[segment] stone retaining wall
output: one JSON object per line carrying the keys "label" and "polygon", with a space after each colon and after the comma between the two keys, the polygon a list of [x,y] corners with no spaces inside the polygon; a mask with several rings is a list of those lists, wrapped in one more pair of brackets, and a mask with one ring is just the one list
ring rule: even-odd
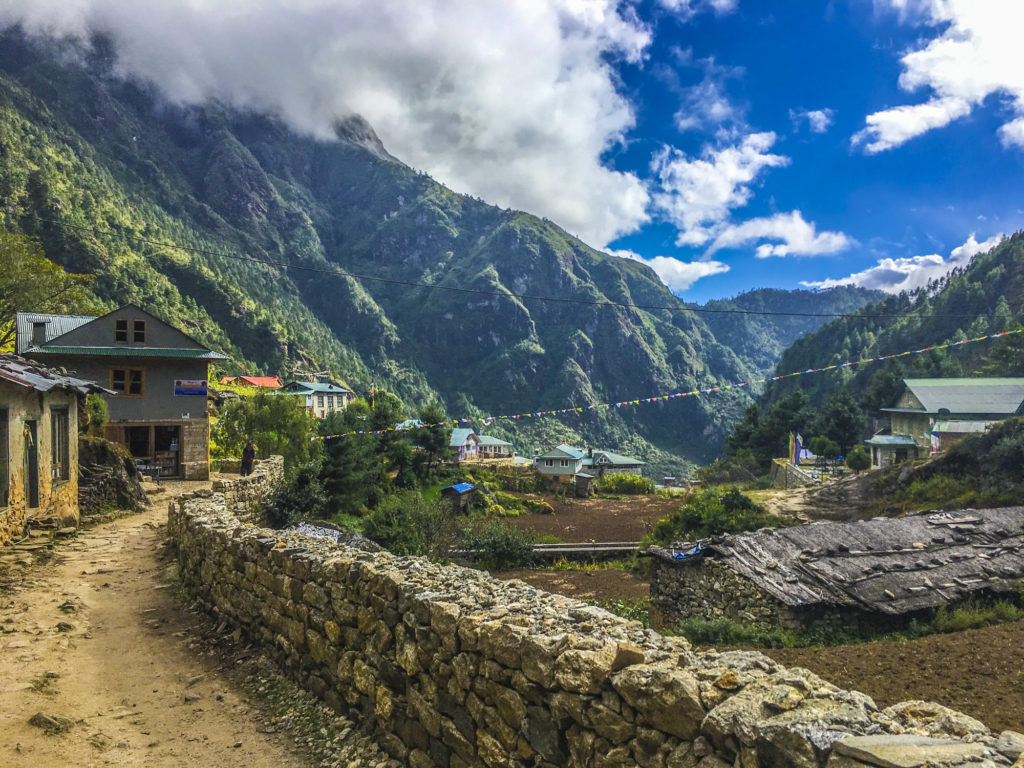
{"label": "stone retaining wall", "polygon": [[212,484],[213,491],[222,495],[228,508],[244,507],[246,511],[252,511],[255,504],[269,497],[284,478],[284,461],[282,456],[273,456],[254,462],[252,473],[245,477],[215,480]]}
{"label": "stone retaining wall", "polygon": [[241,629],[279,659],[301,683],[349,716],[362,716],[389,754],[415,768],[481,766],[697,768],[853,767],[876,764],[894,751],[938,765],[1007,766],[1013,761],[995,749],[995,740],[979,722],[935,704],[916,702],[879,711],[868,696],[838,689],[805,670],[783,668],[758,652],[695,652],[683,638],[668,638],[584,603],[539,591],[519,581],[503,582],[474,570],[357,549],[248,525],[237,518],[222,493],[206,492],[181,496],[169,505],[169,533],[177,547],[182,578],[201,603]]}

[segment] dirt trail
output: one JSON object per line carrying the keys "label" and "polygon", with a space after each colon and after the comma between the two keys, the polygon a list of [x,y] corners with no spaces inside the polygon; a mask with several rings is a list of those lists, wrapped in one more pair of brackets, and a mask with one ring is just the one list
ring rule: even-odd
{"label": "dirt trail", "polygon": [[[81,533],[75,541],[57,547],[53,561],[44,565],[16,566],[8,574],[8,586],[0,592],[0,766],[137,766],[179,768],[184,765],[275,767],[308,765],[308,760],[281,734],[265,733],[254,717],[255,706],[219,668],[219,659],[192,634],[197,622],[173,597],[173,563],[159,557],[166,520],[166,501],[159,500],[143,514],[129,516]],[[50,735],[28,722],[39,711],[73,720],[68,732]]]}

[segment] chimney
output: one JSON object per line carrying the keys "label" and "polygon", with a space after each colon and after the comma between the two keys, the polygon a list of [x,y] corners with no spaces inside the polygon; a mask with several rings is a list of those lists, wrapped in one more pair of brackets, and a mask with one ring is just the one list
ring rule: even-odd
{"label": "chimney", "polygon": [[38,346],[46,342],[46,327],[49,321],[33,321],[32,342],[33,346]]}

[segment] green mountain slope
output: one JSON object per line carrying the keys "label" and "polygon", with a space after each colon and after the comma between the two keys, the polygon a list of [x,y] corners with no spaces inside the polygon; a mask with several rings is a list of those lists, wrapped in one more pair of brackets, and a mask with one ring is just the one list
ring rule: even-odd
{"label": "green mountain slope", "polygon": [[[704,307],[710,310],[742,310],[751,314],[721,314],[709,313],[702,316],[716,338],[727,345],[762,377],[773,371],[783,352],[802,336],[816,330],[828,321],[827,317],[807,315],[835,314],[843,315],[886,297],[883,292],[848,286],[841,286],[823,291],[758,289],[745,292],[733,298],[710,301]],[[779,312],[795,313],[790,315],[773,315]]]}
{"label": "green mountain slope", "polygon": [[[126,82],[114,73],[109,45],[99,40],[87,51],[27,40],[17,29],[0,33],[0,226],[39,237],[49,257],[70,270],[97,275],[93,292],[108,307],[132,300],[234,358],[235,372],[327,370],[357,390],[366,391],[372,379],[395,392],[413,409],[437,398],[451,416],[505,414],[562,408],[681,391],[746,379],[770,363],[763,345],[736,353],[669,292],[649,267],[591,249],[549,221],[454,193],[389,155],[366,122],[354,117],[339,124],[334,142],[298,136],[274,118],[209,104],[200,108],[169,105],[145,84]],[[735,391],[709,400],[694,398],[568,417],[495,422],[488,431],[515,440],[520,452],[564,441],[595,444],[650,460],[651,474],[678,473],[713,456],[748,397]],[[618,302],[671,307],[655,311],[513,298],[512,293],[591,302]],[[387,281],[441,285],[479,293],[444,291]],[[229,257],[240,256],[290,265],[284,268]],[[776,347],[786,333],[775,328]]]}
{"label": "green mountain slope", "polygon": [[[1018,327],[1024,300],[1024,233],[1016,233],[987,253],[980,254],[965,268],[956,270],[946,278],[911,294],[896,295],[869,305],[798,339],[782,356],[777,368],[781,374],[848,361],[885,355],[983,336]],[[772,384],[765,396],[765,404],[775,402],[799,386],[809,395],[816,405],[844,386],[870,410],[889,406],[900,390],[900,380],[906,376],[920,377],[973,375],[1004,376],[1024,376],[1024,342],[1020,334],[1000,339],[899,358],[885,363],[873,363],[830,373],[785,380]],[[889,315],[895,317],[867,317],[863,315]]]}

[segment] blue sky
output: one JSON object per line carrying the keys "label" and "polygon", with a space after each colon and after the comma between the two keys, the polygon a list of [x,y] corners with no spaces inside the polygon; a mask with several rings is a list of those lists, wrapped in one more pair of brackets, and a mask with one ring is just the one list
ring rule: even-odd
{"label": "blue sky", "polygon": [[152,81],[173,101],[198,104],[210,98],[277,114],[297,130],[330,142],[337,119],[356,112],[369,120],[393,155],[461,192],[552,219],[593,246],[650,264],[670,288],[688,300],[702,301],[760,287],[822,287],[845,282],[891,291],[919,287],[1024,225],[1021,174],[1024,157],[1024,2],[1011,0],[480,0],[153,0],[8,0],[0,4],[0,24],[19,23],[32,34],[79,37],[102,31],[113,39],[122,75]]}

